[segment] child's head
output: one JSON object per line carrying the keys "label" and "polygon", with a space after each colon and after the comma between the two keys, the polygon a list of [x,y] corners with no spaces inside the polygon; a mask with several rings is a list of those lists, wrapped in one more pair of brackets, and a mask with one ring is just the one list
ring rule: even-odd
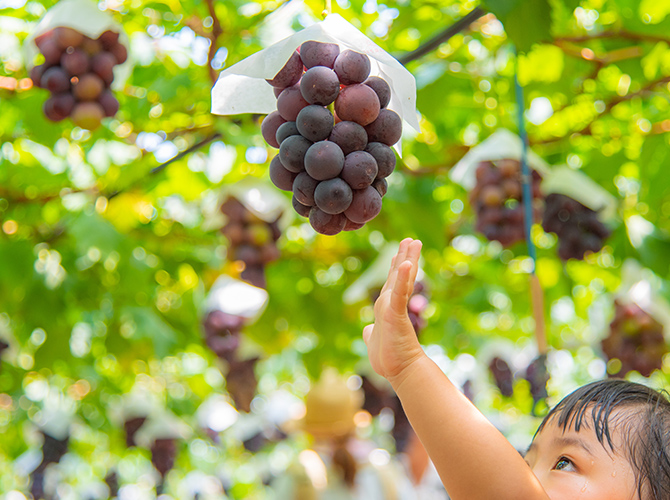
{"label": "child's head", "polygon": [[578,389],[566,397],[550,411],[540,426],[525,458],[552,500],[572,499],[605,500],[658,500],[670,498],[670,401],[662,394],[643,385],[622,380],[610,379],[592,383]]}

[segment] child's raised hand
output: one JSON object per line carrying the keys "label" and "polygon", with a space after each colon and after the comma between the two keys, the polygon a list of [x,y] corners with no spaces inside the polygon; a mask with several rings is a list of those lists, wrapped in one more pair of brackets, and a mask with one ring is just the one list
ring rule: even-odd
{"label": "child's raised hand", "polygon": [[401,382],[406,369],[415,361],[425,355],[418,341],[417,336],[408,316],[407,307],[408,301],[414,288],[414,283],[418,269],[418,263],[422,242],[408,238],[400,243],[397,255],[393,258],[387,280],[374,306],[375,323],[364,328],[363,337],[368,349],[368,355],[372,366],[375,371],[386,378],[395,386]]}

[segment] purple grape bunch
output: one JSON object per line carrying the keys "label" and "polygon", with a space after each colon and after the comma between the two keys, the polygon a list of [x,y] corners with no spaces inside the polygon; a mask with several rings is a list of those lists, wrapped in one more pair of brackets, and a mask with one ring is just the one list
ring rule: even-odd
{"label": "purple grape bunch", "polygon": [[105,31],[95,40],[69,27],[56,27],[36,37],[34,41],[44,58],[44,63],[32,68],[30,76],[35,86],[50,91],[51,95],[44,104],[43,111],[48,120],[58,122],[69,116],[75,125],[86,129],[93,130],[99,127],[103,118],[115,116],[119,108],[119,103],[110,88],[114,78],[113,70],[116,65],[124,63],[128,55],[126,47],[119,42],[119,33],[112,31]]}
{"label": "purple grape bunch", "polygon": [[268,83],[273,86],[277,97],[277,110],[266,116],[261,125],[262,135],[269,145],[280,150],[271,161],[269,171],[271,181],[279,189],[292,192],[293,209],[300,215],[309,219],[310,224],[319,234],[332,235],[361,228],[380,213],[383,197],[387,190],[387,178],[395,169],[396,157],[391,147],[400,140],[402,132],[402,118],[387,107],[391,98],[391,88],[383,78],[370,75],[371,64],[367,55],[351,50],[340,51],[338,44],[306,41],[295,51],[282,69]]}
{"label": "purple grape bunch", "polygon": [[583,260],[587,252],[597,252],[601,250],[607,238],[611,235],[611,230],[598,218],[598,213],[570,197],[556,193],[551,193],[545,198],[546,205],[542,223],[543,229],[548,232],[554,232],[558,237],[558,256],[564,260],[572,259]]}

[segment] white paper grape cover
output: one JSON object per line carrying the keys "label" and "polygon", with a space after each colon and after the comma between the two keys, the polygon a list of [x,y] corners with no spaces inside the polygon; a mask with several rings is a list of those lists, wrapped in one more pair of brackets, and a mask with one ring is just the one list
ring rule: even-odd
{"label": "white paper grape cover", "polygon": [[[450,170],[450,178],[468,190],[474,189],[476,182],[475,170],[481,161],[493,161],[505,159],[521,160],[523,143],[518,135],[506,129],[499,129],[471,150]],[[528,165],[544,177],[549,169],[548,163],[530,149],[528,155]]]}
{"label": "white paper grape cover", "polygon": [[250,177],[246,177],[238,182],[226,186],[222,189],[219,206],[228,196],[232,196],[242,203],[246,208],[257,217],[269,223],[273,222],[281,217],[280,222],[280,227],[286,227],[288,221],[281,219],[286,219],[285,215],[289,215],[291,211],[290,201],[283,196],[270,184],[259,179]]}
{"label": "white paper grape cover", "polygon": [[228,314],[245,318],[249,323],[255,320],[261,315],[268,303],[269,295],[267,291],[226,275],[221,275],[215,282],[206,298],[205,311],[218,310]]}
{"label": "white paper grape cover", "polygon": [[371,60],[371,76],[379,76],[388,82],[393,93],[388,108],[394,111],[413,128],[420,131],[416,108],[416,83],[412,74],[393,57],[339,15],[331,14],[324,20],[316,23],[242,60],[221,73],[212,91],[212,113],[220,115],[232,115],[246,113],[268,114],[276,110],[276,99],[271,86],[264,80],[272,79],[288,60],[295,50],[305,41],[312,40],[337,44],[344,48],[367,54]]}
{"label": "white paper grape cover", "polygon": [[560,165],[552,168],[547,174],[543,175],[541,186],[542,191],[545,196],[552,193],[556,193],[565,195],[577,201],[583,205],[599,213],[599,218],[604,221],[611,221],[616,217],[617,203],[617,199],[597,183],[581,171],[574,170],[566,165]]}

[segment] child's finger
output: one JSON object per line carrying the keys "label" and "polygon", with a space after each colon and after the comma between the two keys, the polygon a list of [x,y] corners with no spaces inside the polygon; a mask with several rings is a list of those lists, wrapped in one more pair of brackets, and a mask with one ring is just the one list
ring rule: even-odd
{"label": "child's finger", "polygon": [[396,262],[396,257],[398,256],[394,256],[391,261],[391,263],[387,277],[387,278],[381,290],[380,294],[384,292],[385,290],[389,288],[390,285],[389,285],[394,275],[394,271]]}
{"label": "child's finger", "polygon": [[422,242],[419,240],[414,240],[410,245],[407,255],[407,259],[412,263],[412,267],[409,279],[410,284],[414,284],[419,267],[418,263],[422,246]]}
{"label": "child's finger", "polygon": [[392,289],[394,285],[396,278],[398,267],[405,260],[407,255],[407,251],[410,244],[413,240],[410,238],[406,238],[400,242],[398,251],[395,257],[393,258],[392,263],[386,283],[382,289],[382,293],[388,289]]}
{"label": "child's finger", "polygon": [[374,325],[375,324],[369,324],[364,327],[362,335],[366,346],[368,345],[373,331]]}
{"label": "child's finger", "polygon": [[410,292],[413,287],[413,282],[409,280],[414,266],[411,261],[404,261],[398,268],[396,281],[391,294],[390,303],[391,308],[396,314],[407,315],[407,305]]}

